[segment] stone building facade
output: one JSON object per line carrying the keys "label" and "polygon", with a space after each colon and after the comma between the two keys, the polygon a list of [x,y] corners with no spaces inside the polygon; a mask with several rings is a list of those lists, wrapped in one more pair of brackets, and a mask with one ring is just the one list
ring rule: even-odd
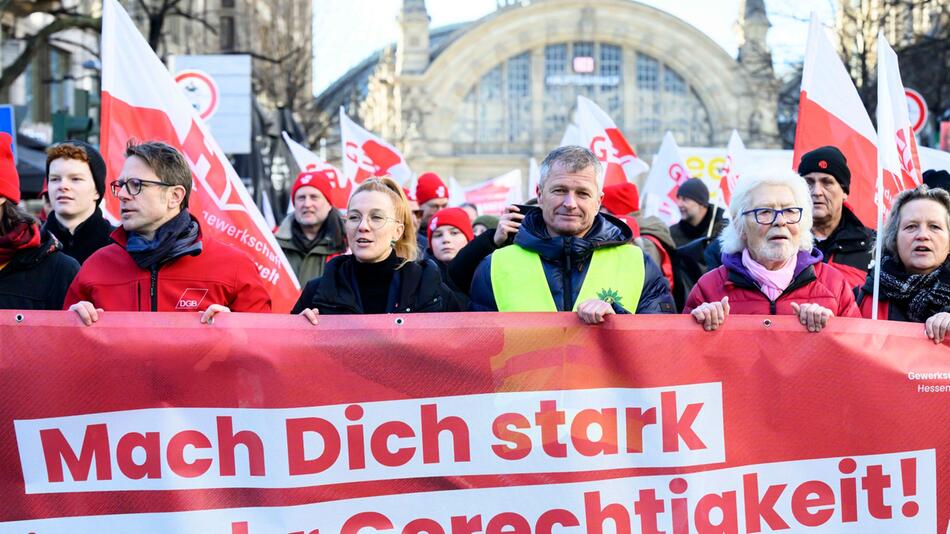
{"label": "stone building facade", "polygon": [[339,131],[335,116],[341,104],[352,118],[400,147],[415,172],[434,171],[467,183],[519,168],[527,171],[529,157],[540,158],[558,144],[568,124],[572,121],[577,94],[584,95],[598,103],[614,120],[642,155],[653,155],[667,130],[672,131],[680,144],[698,146],[725,145],[732,129],[737,129],[750,147],[777,147],[776,102],[777,84],[765,40],[769,25],[762,0],[744,0],[738,18],[740,45],[738,58],[733,58],[700,30],[661,10],[630,0],[568,0],[500,1],[496,11],[476,21],[432,30],[424,0],[404,0],[397,22],[401,33],[396,44],[377,52],[352,69],[317,97],[317,108],[323,121],[328,157],[339,162]]}

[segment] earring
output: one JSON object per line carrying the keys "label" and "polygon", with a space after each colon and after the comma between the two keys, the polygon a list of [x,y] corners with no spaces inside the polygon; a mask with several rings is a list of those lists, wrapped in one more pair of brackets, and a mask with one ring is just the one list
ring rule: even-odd
{"label": "earring", "polygon": [[396,240],[391,240],[390,242],[391,248],[394,248],[396,244]]}

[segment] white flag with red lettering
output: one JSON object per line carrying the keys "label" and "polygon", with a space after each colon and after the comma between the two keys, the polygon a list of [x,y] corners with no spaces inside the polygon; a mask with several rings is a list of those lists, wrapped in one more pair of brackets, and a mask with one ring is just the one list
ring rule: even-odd
{"label": "white flag with red lettering", "polygon": [[903,190],[914,188],[922,183],[922,174],[917,143],[909,116],[907,101],[899,69],[897,56],[881,32],[878,37],[878,90],[877,120],[878,134],[878,159],[880,167],[878,189],[881,195],[885,212],[889,210],[894,197]]}
{"label": "white flag with red lettering", "polygon": [[684,159],[680,153],[679,148],[672,133],[668,131],[665,135],[659,150],[652,163],[650,171],[646,179],[642,190],[643,200],[643,215],[648,216],[657,216],[668,225],[676,224],[681,218],[679,210],[676,204],[676,193],[681,183],[689,179]]}
{"label": "white flag with red lettering", "polygon": [[852,176],[848,204],[861,221],[868,226],[874,225],[876,214],[874,194],[877,163],[876,133],[866,110],[849,75],[817,17],[812,15],[804,63],[793,162],[796,170],[803,154],[820,147],[830,145],[838,147],[845,156]]}
{"label": "white flag with red lettering", "polygon": [[[299,296],[299,285],[295,275],[266,222],[226,157],[195,110],[189,103],[167,69],[154,53],[117,0],[103,0],[102,38],[101,152],[107,164],[109,181],[116,180],[124,162],[124,152],[128,140],[165,142],[179,150],[192,167],[193,186],[188,209],[200,222],[203,234],[233,246],[246,253],[255,261],[262,279],[271,296],[274,311],[289,311]],[[118,221],[118,200],[108,194],[102,208]]]}
{"label": "white flag with red lettering", "polygon": [[302,145],[291,139],[286,130],[282,135],[300,171],[323,171],[330,179],[330,184],[333,189],[331,194],[332,198],[327,200],[337,209],[346,209],[350,193],[352,189],[352,182],[348,181],[343,182],[342,175],[336,168]]}
{"label": "white flag with red lettering", "polygon": [[728,205],[731,199],[731,195],[734,190],[741,175],[746,159],[746,148],[737,131],[733,129],[727,148],[727,152],[726,161],[721,172],[722,176],[720,180],[720,189],[719,194],[716,199],[716,203],[724,209],[728,209]]}
{"label": "white flag with red lettering", "polygon": [[[915,135],[910,121],[906,97],[899,70],[898,57],[885,38],[883,32],[879,32],[877,46],[877,98],[878,167],[875,200],[877,209],[876,228],[882,228],[884,220],[896,195],[902,191],[916,187],[922,183],[922,174]],[[880,269],[874,269],[872,301],[872,319],[878,320],[878,302],[880,279]],[[880,265],[883,232],[878,232],[875,246],[874,265]]]}
{"label": "white flag with red lettering", "polygon": [[449,205],[455,207],[460,205],[466,202],[465,197],[465,189],[454,176],[449,176],[447,180],[447,184],[449,195]]}
{"label": "white flag with red lettering", "polygon": [[340,111],[340,123],[343,160],[344,187],[349,183],[360,184],[369,177],[389,175],[402,185],[406,185],[412,178],[412,173],[402,154],[387,142],[361,127],[354,122],[347,116],[342,105]]}
{"label": "white flag with red lettering", "polygon": [[649,170],[649,165],[640,159],[610,117],[592,101],[578,94],[577,101],[577,121],[581,141],[580,145],[589,148],[605,166],[604,187],[629,182],[634,182],[636,176]]}

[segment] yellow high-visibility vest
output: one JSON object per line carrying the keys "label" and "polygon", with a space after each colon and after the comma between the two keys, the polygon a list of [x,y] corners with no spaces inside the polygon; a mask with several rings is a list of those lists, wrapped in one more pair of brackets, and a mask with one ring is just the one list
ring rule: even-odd
{"label": "yellow high-visibility vest", "polygon": [[[545,276],[540,255],[516,244],[494,251],[491,257],[490,272],[494,297],[499,311],[514,312],[554,312],[558,311]],[[632,313],[636,311],[644,284],[645,270],[642,249],[630,244],[599,248],[594,250],[587,272],[572,311],[576,311],[577,304],[589,299],[600,299],[611,303],[615,302]]]}

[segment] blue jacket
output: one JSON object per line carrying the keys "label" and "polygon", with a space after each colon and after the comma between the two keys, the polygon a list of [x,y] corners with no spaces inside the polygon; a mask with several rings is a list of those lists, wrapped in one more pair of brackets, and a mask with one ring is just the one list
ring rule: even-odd
{"label": "blue jacket", "polygon": [[[632,242],[632,232],[623,222],[607,214],[598,214],[589,232],[583,237],[549,237],[539,207],[522,207],[525,218],[514,240],[515,244],[536,252],[541,256],[543,269],[554,300],[559,311],[572,311],[586,275],[595,248],[615,246]],[[675,313],[675,307],[668,285],[659,268],[648,255],[644,255],[644,287],[635,313]],[[471,289],[472,309],[476,311],[498,311],[491,280],[491,255],[482,261],[476,270]],[[614,304],[615,313],[631,313],[631,311]]]}

